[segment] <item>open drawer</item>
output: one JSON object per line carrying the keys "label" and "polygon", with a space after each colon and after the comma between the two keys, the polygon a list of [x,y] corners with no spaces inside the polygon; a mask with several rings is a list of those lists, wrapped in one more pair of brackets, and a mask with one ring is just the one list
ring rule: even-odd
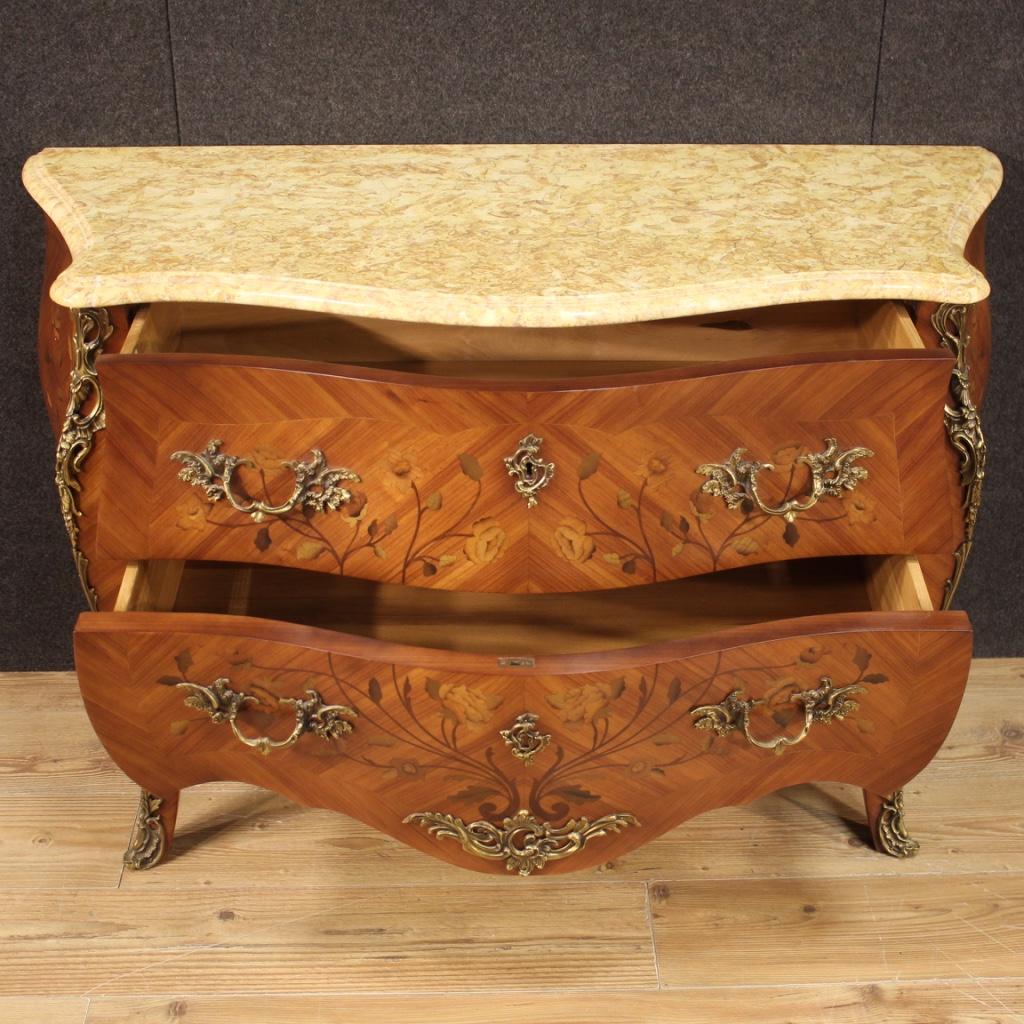
{"label": "open drawer", "polygon": [[[98,525],[100,554],[113,560],[199,559],[281,565],[373,580],[442,589],[503,592],[566,592],[632,586],[787,558],[855,554],[950,554],[962,535],[961,493],[943,419],[953,359],[945,349],[924,350],[903,308],[892,304],[839,303],[732,314],[727,318],[554,331],[543,362],[533,333],[377,323],[376,331],[348,320],[265,311],[250,324],[201,329],[189,307],[140,313],[125,353],[99,359],[108,415]],[[380,360],[386,340],[394,355],[439,351],[442,361]],[[351,363],[311,361],[327,350]],[[473,336],[438,341],[445,330]],[[505,357],[465,363],[482,352]]]}
{"label": "open drawer", "polygon": [[841,781],[864,788],[871,807],[911,779],[934,755],[951,726],[962,696],[971,655],[971,631],[964,613],[933,611],[916,560],[847,558],[778,563],[627,590],[568,596],[446,594],[327,576],[316,579],[284,569],[193,563],[150,563],[128,569],[116,613],[83,613],[76,631],[76,658],[84,704],[114,762],[150,794],[148,864],[159,860],[171,836],[178,791],[209,780],[239,780],[264,786],[303,803],[339,810],[444,860],[483,871],[564,871],[587,867],[625,853],[704,810],[749,801],[780,787],[811,781]]}

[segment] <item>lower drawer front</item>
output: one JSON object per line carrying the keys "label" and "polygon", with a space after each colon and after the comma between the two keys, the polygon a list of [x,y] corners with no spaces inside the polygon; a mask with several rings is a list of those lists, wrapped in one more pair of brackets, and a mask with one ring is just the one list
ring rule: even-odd
{"label": "lower drawer front", "polygon": [[706,637],[620,651],[517,659],[409,647],[261,619],[185,613],[84,613],[76,634],[77,665],[85,703],[97,732],[115,762],[140,786],[164,796],[210,780],[239,780],[270,788],[305,804],[339,810],[441,859],[486,872],[582,869],[626,853],[703,810],[748,801],[777,788],[810,781],[840,781],[883,794],[903,786],[932,758],[949,730],[963,694],[971,651],[970,627],[963,613],[866,612],[795,619],[727,630]]}

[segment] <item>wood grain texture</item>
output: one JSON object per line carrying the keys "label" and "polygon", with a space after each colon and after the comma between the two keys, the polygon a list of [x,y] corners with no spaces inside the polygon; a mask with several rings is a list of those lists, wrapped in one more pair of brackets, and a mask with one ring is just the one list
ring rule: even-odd
{"label": "wood grain texture", "polygon": [[[276,564],[435,588],[486,591],[571,591],[628,586],[759,562],[823,554],[948,552],[961,515],[950,476],[940,410],[947,394],[951,360],[943,351],[898,350],[834,357],[823,355],[530,385],[449,380],[294,361],[210,356],[140,355],[101,359],[112,457],[105,466],[106,502],[100,516],[103,552],[115,558],[195,558]],[[294,474],[282,463],[321,448],[329,463],[359,472],[354,499],[338,511],[255,521],[179,479],[175,451],[199,452],[217,438],[224,452],[253,459],[254,467],[238,471],[241,487],[279,502],[292,491]],[[827,436],[847,447],[865,445],[876,454],[863,462],[870,476],[842,498],[825,498],[788,529],[781,518],[728,509],[723,500],[701,492],[701,464],[725,462],[737,447],[778,468],[762,473],[765,498],[774,503],[805,488],[807,468],[794,461],[802,453],[822,451]],[[532,511],[515,492],[502,461],[530,431],[544,438],[541,456],[556,465],[555,476]]]}
{"label": "wood grain texture", "polygon": [[[238,1020],[350,1022],[513,1021],[557,1017],[616,1024],[759,1019],[774,1024],[881,1021],[900,1024],[1019,1024],[1024,997],[1017,949],[1022,926],[1024,720],[1013,696],[1024,675],[1024,662],[976,661],[964,706],[941,753],[907,789],[908,822],[924,850],[909,862],[878,856],[865,848],[859,792],[846,786],[801,786],[701,818],[608,865],[564,879],[538,877],[525,886],[442,865],[339,815],[298,809],[279,796],[229,782],[187,793],[178,843],[189,851],[153,872],[124,874],[125,891],[60,888],[67,880],[40,861],[28,902],[15,902],[4,881],[0,944],[0,985],[68,995],[0,996],[0,1019],[18,1024],[80,1024],[88,1004],[89,1024],[223,1024]],[[68,729],[79,698],[73,675],[37,673],[0,679],[0,710],[11,770],[2,790],[40,781],[31,746]],[[644,878],[668,929],[683,929],[691,891],[699,912],[726,911],[700,946],[657,945],[662,982],[686,970],[698,979],[684,988],[657,990],[658,978],[637,951],[636,880]],[[135,807],[133,787],[118,789],[119,811],[103,798],[102,778],[69,796],[79,816],[127,837]],[[14,822],[1,809],[0,879],[7,880],[12,841],[31,821]],[[41,778],[56,805],[79,770],[73,763],[69,780],[52,773]],[[738,963],[746,976],[737,988],[725,980]],[[27,744],[25,776],[17,774],[19,743]],[[836,980],[806,979],[820,965]],[[752,912],[772,919],[760,929],[750,926]],[[108,765],[107,791],[121,776]],[[50,807],[40,789],[39,820]],[[561,935],[546,926],[565,920]]]}
{"label": "wood grain texture", "polygon": [[137,351],[197,353],[291,358],[356,365],[374,365],[437,375],[441,364],[453,375],[506,379],[510,376],[549,375],[561,364],[560,376],[581,371],[596,374],[778,355],[921,347],[923,343],[904,308],[890,301],[799,303],[656,321],[556,328],[478,327],[325,315],[275,308],[206,303],[157,303],[144,307],[139,316],[140,334]]}
{"label": "wood grain texture", "polygon": [[180,990],[185,977],[189,993],[216,995],[233,985],[250,992],[366,991],[478,989],[500,977],[507,988],[652,988],[657,981],[643,884],[608,886],[599,883],[550,885],[527,894],[510,880],[486,889],[436,886],[363,889],[296,888],[286,894],[285,906],[244,883],[231,890],[180,892],[170,901],[164,893],[120,892],[113,898],[90,891],[59,893],[44,891],[8,894],[0,932],[0,994],[171,993]]}
{"label": "wood grain texture", "polygon": [[[228,778],[259,784],[307,804],[341,810],[435,856],[476,870],[503,871],[503,863],[475,858],[453,842],[441,842],[402,822],[410,813],[436,811],[498,822],[524,807],[544,822],[629,812],[641,822],[544,869],[551,874],[588,867],[621,855],[700,812],[752,799],[783,786],[814,780],[846,781],[876,792],[891,792],[917,774],[937,751],[958,709],[971,653],[966,617],[956,613],[875,612],[774,622],[636,650],[538,657],[531,669],[500,668],[486,655],[407,648],[280,623],[223,616],[131,612],[83,615],[76,636],[76,659],[87,712],[114,761],[143,788],[166,796],[202,782]],[[309,735],[293,747],[264,757],[184,702],[183,682],[207,685],[226,675],[233,690],[260,695],[260,702],[243,716],[247,735],[286,736],[295,715],[278,702],[314,687],[326,702],[357,710],[354,733],[329,744]],[[734,689],[768,702],[754,729],[762,736],[797,732],[791,693],[816,687],[826,675],[838,686],[860,683],[860,708],[851,720],[820,726],[783,758],[751,746],[737,733],[725,739],[693,728],[693,707],[720,702]],[[497,734],[523,712],[539,714],[551,751],[530,769],[514,758]]]}
{"label": "wood grain texture", "polygon": [[89,1006],[89,999],[74,997],[40,997],[0,997],[0,1018],[7,1024],[84,1024]]}
{"label": "wood grain texture", "polygon": [[762,1024],[856,1024],[877,1020],[892,1024],[1020,1024],[1019,1008],[1024,1005],[1024,982],[1013,979],[959,980],[928,982],[756,987],[642,992],[539,994],[512,992],[434,996],[378,996],[186,997],[172,999],[101,997],[92,999],[86,1024],[164,1024],[182,1017],[192,1024],[233,1024],[240,1020],[271,1019],[277,1024],[379,1024],[384,1020],[392,1024],[477,1024],[515,1024],[537,1020],[579,1020],[594,1024],[719,1024],[723,1021],[756,1020]]}
{"label": "wood grain texture", "polygon": [[[777,984],[780,968],[765,956],[768,949],[780,949],[779,936],[786,935],[785,979],[787,984],[881,980],[897,974],[902,979],[1016,977],[1024,976],[1024,931],[1019,927],[1024,903],[1024,874],[964,876],[953,890],[941,876],[875,877],[838,884],[832,879],[740,880],[651,884],[652,912],[661,983],[668,987],[735,985],[739,969],[745,985]],[[710,972],[704,958],[709,935],[714,935],[718,971]],[[926,946],[919,941],[924,931],[930,936]]]}

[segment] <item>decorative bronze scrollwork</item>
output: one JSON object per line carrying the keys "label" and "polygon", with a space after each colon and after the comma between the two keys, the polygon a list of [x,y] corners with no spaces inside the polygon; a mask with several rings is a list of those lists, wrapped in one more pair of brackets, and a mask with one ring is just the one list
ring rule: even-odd
{"label": "decorative bronze scrollwork", "polygon": [[539,452],[543,439],[531,434],[520,440],[518,448],[514,454],[504,459],[509,475],[515,479],[515,491],[525,498],[528,510],[534,508],[538,504],[537,493],[548,485],[553,477],[555,470],[555,464],[540,459]]}
{"label": "decorative bronze scrollwork", "polygon": [[964,539],[955,551],[953,572],[945,584],[942,608],[949,609],[961,578],[972,546],[979,511],[987,457],[987,448],[979,413],[971,395],[970,372],[967,353],[970,340],[967,328],[967,305],[942,304],[933,315],[932,322],[941,344],[954,354],[955,362],[950,384],[950,402],[946,404],[944,412],[946,429],[958,457],[964,519]]}
{"label": "decorative bronze scrollwork", "polygon": [[730,509],[745,506],[771,516],[779,516],[792,523],[799,513],[809,510],[823,497],[840,497],[843,490],[852,491],[868,474],[867,469],[853,464],[859,459],[873,456],[874,452],[864,447],[856,447],[846,450],[841,449],[836,438],[826,438],[824,452],[801,455],[796,461],[809,467],[811,474],[810,489],[807,494],[786,500],[776,507],[766,503],[759,492],[758,473],[763,469],[774,470],[773,464],[746,460],[746,448],[736,448],[725,463],[700,465],[695,471],[710,478],[701,486],[701,491],[722,498]]}
{"label": "decorative bronze scrollwork", "polygon": [[147,870],[157,865],[163,858],[166,848],[166,834],[160,814],[164,799],[143,789],[140,794],[140,800],[131,840],[124,857],[124,864],[133,870]]}
{"label": "decorative bronze scrollwork", "polygon": [[512,817],[503,819],[501,826],[485,821],[466,823],[453,815],[436,812],[414,813],[404,819],[403,824],[419,824],[440,839],[456,839],[466,852],[486,859],[504,861],[507,870],[525,876],[542,869],[550,861],[563,859],[583,849],[589,840],[639,824],[633,814],[615,813],[603,816],[591,822],[586,818],[572,819],[560,827],[538,820],[526,810],[521,810]]}
{"label": "decorative bronze scrollwork", "polygon": [[353,724],[344,719],[357,717],[357,712],[350,707],[339,705],[326,705],[318,691],[307,688],[305,699],[280,698],[279,703],[295,708],[295,725],[290,735],[282,740],[273,740],[268,737],[250,737],[242,734],[236,718],[244,706],[259,703],[259,698],[232,690],[228,678],[218,678],[209,686],[186,682],[177,683],[177,687],[186,689],[190,694],[185,700],[186,705],[209,715],[215,724],[228,723],[236,737],[244,744],[266,755],[272,750],[293,746],[303,734],[309,732],[323,740],[330,741],[353,730]]}
{"label": "decorative bronze scrollwork", "polygon": [[831,677],[821,676],[819,688],[794,693],[789,700],[804,707],[804,724],[796,736],[781,736],[768,740],[762,740],[753,735],[750,728],[750,713],[755,707],[766,704],[764,700],[742,698],[740,689],[732,691],[718,704],[700,706],[691,710],[696,728],[711,731],[723,737],[736,730],[741,730],[752,745],[781,754],[786,747],[793,746],[806,738],[813,724],[841,720],[858,709],[859,703],[848,696],[865,688],[857,683],[835,689]]}
{"label": "decorative bronze scrollwork", "polygon": [[202,452],[176,451],[169,457],[184,464],[178,475],[182,481],[202,488],[211,504],[225,498],[233,508],[248,515],[256,522],[262,522],[269,516],[282,516],[302,506],[321,512],[336,510],[352,499],[351,491],[343,486],[343,482],[360,482],[360,476],[348,468],[328,468],[323,451],[312,448],[310,460],[285,461],[283,465],[296,473],[292,495],[280,505],[272,505],[261,500],[236,496],[233,487],[233,476],[239,466],[254,466],[251,460],[219,452],[222,440],[212,439]]}
{"label": "decorative bronze scrollwork", "polygon": [[877,825],[879,843],[885,853],[895,857],[904,858],[913,856],[920,850],[920,844],[908,835],[904,818],[904,799],[902,790],[897,790],[890,796],[884,799]]}
{"label": "decorative bronze scrollwork", "polygon": [[73,326],[71,341],[72,365],[70,375],[68,404],[56,452],[55,481],[60,501],[62,516],[70,541],[74,560],[81,584],[90,608],[94,611],[98,605],[97,593],[88,580],[88,559],[79,547],[78,519],[81,515],[77,495],[81,490],[80,476],[94,445],[94,435],[105,427],[105,412],[103,392],[95,365],[96,358],[113,331],[108,311],[103,308],[70,309]]}
{"label": "decorative bronze scrollwork", "polygon": [[551,735],[542,733],[537,729],[538,716],[531,713],[524,713],[519,715],[509,729],[501,730],[499,734],[510,748],[513,755],[522,761],[528,768],[532,763],[534,758],[547,747],[551,740]]}

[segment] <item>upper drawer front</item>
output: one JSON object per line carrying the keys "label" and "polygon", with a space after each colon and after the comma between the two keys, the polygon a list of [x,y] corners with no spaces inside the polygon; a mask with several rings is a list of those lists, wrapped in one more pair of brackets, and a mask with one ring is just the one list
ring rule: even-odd
{"label": "upper drawer front", "polygon": [[[549,872],[588,867],[629,851],[699,812],[753,798],[781,787],[819,780],[845,781],[883,794],[903,785],[935,754],[956,714],[970,662],[970,631],[963,613],[866,613],[796,619],[718,633],[704,638],[624,651],[536,658],[535,667],[507,668],[496,657],[409,648],[265,620],[189,614],[129,613],[83,614],[76,635],[76,662],[87,710],[110,755],[138,784],[158,794],[217,779],[242,780],[277,790],[301,802],[343,811],[427,852],[467,867],[500,872],[523,867],[494,848],[501,831],[517,813],[562,833],[576,819],[615,824],[621,834],[593,834],[585,849],[552,861]],[[508,845],[522,848],[526,835],[508,833]],[[419,826],[441,825],[434,839]],[[480,821],[474,837],[459,828]]]}
{"label": "upper drawer front", "polygon": [[[479,591],[558,591],[606,588],[687,576],[754,562],[833,554],[950,551],[955,544],[959,496],[941,415],[951,367],[946,353],[925,351],[843,360],[810,357],[787,365],[708,367],[563,384],[493,384],[444,380],[296,362],[201,356],[113,356],[102,360],[109,440],[99,532],[104,553],[117,558],[191,558],[274,563],[383,581]],[[543,439],[533,462],[553,466],[531,503],[505,465],[529,434]]]}

